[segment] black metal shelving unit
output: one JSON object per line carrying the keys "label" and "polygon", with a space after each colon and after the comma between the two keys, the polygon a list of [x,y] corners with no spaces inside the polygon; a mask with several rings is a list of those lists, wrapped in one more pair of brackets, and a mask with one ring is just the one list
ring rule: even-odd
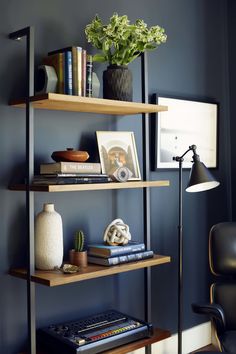
{"label": "black metal shelving unit", "polygon": [[[24,37],[26,38],[26,75],[27,89],[25,101],[26,119],[26,151],[27,173],[27,177],[25,189],[26,193],[26,216],[28,243],[27,276],[26,274],[27,284],[27,303],[28,325],[29,348],[28,349],[31,354],[36,354],[36,324],[35,301],[35,283],[32,279],[35,273],[34,246],[34,192],[31,188],[31,182],[34,175],[34,106],[32,98],[34,95],[34,27],[27,27],[9,35],[9,39],[20,40]],[[143,171],[143,180],[146,181],[149,179],[150,164],[149,147],[149,113],[142,113],[142,131]],[[145,242],[148,250],[151,246],[150,223],[150,187],[143,187],[143,219]],[[145,275],[145,316],[146,321],[151,322],[151,270],[149,266],[144,269]],[[148,104],[148,78],[147,57],[146,53],[141,56],[141,75],[142,97],[142,103]],[[151,345],[146,345],[146,354],[151,354]]]}

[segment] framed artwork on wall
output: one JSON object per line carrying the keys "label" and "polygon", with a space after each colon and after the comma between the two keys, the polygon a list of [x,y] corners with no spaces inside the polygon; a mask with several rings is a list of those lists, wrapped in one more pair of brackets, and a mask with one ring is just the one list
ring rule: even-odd
{"label": "framed artwork on wall", "polygon": [[[198,153],[202,162],[209,168],[217,168],[217,136],[218,114],[218,104],[216,103],[174,98],[159,96],[155,94],[154,99],[157,104],[168,106],[168,111],[164,112],[159,112],[156,116],[154,130],[154,142],[152,146],[154,150],[151,155],[152,157],[152,166],[153,170],[162,169],[173,169],[178,168],[178,162],[172,160],[174,156],[181,156],[190,145],[196,145]],[[190,157],[185,157],[183,164],[183,168],[191,168],[191,154]]]}
{"label": "framed artwork on wall", "polygon": [[129,169],[130,173],[129,180],[140,180],[141,178],[140,170],[138,160],[135,142],[134,133],[126,131],[96,131],[98,146],[99,155],[102,169],[102,173],[111,174],[115,171],[114,170],[120,167],[125,167]]}

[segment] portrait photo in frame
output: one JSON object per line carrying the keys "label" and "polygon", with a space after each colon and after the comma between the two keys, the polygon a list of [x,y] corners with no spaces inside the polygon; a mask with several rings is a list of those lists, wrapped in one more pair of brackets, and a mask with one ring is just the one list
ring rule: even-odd
{"label": "portrait photo in frame", "polygon": [[[154,137],[152,156],[152,170],[163,169],[178,169],[178,162],[173,161],[173,157],[182,155],[190,145],[196,145],[198,153],[202,162],[209,168],[216,168],[218,163],[217,154],[217,136],[218,114],[218,105],[217,103],[178,98],[166,97],[155,94],[152,101],[160,105],[164,105],[168,107],[168,111],[160,112],[156,115],[154,130],[154,136],[152,133],[152,138]],[[191,153],[190,156],[186,156],[183,163],[183,168],[191,168],[192,164]]]}
{"label": "portrait photo in frame", "polygon": [[130,172],[130,176],[127,180],[141,180],[141,176],[140,171],[136,147],[134,133],[126,131],[96,131],[99,155],[102,169],[102,173],[105,173],[109,175],[113,173],[115,169],[120,167],[124,167],[128,168]]}

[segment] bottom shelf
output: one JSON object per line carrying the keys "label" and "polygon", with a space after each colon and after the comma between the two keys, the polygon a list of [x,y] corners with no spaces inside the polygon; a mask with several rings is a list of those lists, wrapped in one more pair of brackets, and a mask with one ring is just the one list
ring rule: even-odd
{"label": "bottom shelf", "polygon": [[[123,354],[131,352],[144,347],[155,343],[170,337],[171,333],[167,330],[156,328],[155,330],[154,328],[154,333],[152,337],[139,340],[113,349],[103,352],[103,354]],[[43,350],[39,350],[38,349],[37,354],[52,354],[48,352]],[[28,354],[26,353],[18,353],[21,354]]]}

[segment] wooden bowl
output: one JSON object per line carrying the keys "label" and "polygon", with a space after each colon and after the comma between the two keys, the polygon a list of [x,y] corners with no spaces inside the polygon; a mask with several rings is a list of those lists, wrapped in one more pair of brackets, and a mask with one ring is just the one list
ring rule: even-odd
{"label": "wooden bowl", "polygon": [[63,161],[68,162],[84,162],[88,160],[89,156],[89,154],[85,151],[78,151],[71,148],[67,148],[67,150],[63,151],[54,151],[51,156],[54,161],[59,162]]}

